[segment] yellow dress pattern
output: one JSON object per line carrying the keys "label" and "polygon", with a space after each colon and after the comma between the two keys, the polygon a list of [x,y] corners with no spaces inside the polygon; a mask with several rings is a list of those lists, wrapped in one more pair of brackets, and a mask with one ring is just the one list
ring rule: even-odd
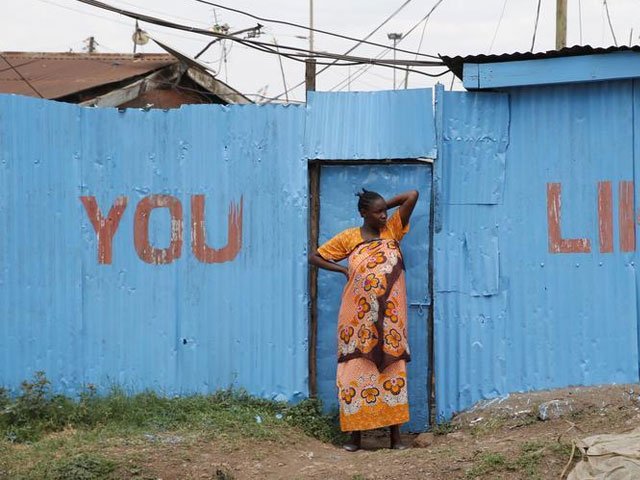
{"label": "yellow dress pattern", "polygon": [[[398,210],[388,220],[386,225],[381,231],[379,240],[364,243],[359,227],[348,228],[318,248],[318,253],[327,260],[338,261],[349,258],[349,280],[343,294],[338,325],[338,351],[337,384],[340,409],[340,422],[342,431],[368,430],[407,422],[409,418],[407,391],[406,359],[409,353],[406,337],[406,294],[403,270],[398,273],[397,262],[403,261],[397,244],[409,230],[409,226],[403,226]],[[381,267],[382,272],[392,272],[392,265],[396,266],[393,286],[386,284],[384,276],[378,275],[373,285],[382,289],[368,297],[359,297],[362,292],[371,290],[372,275],[366,267]],[[399,349],[397,359],[387,354],[385,362],[377,362],[369,353],[372,338],[380,349],[383,345],[393,353],[393,348]],[[371,257],[367,257],[366,248],[374,251]],[[356,256],[359,260],[358,268],[354,265]],[[375,302],[382,298],[384,303]],[[365,347],[358,351],[358,345]],[[383,264],[381,258],[390,265]],[[357,291],[353,287],[362,287]]]}

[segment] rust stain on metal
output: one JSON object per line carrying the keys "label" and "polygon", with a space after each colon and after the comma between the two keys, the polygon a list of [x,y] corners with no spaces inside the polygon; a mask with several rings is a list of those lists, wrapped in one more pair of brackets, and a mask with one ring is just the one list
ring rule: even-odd
{"label": "rust stain on metal", "polygon": [[100,209],[94,196],[81,196],[80,198],[96,233],[98,246],[97,250],[98,260],[99,264],[112,264],[112,240],[127,205],[127,197],[121,196],[117,198],[110,209],[107,218],[104,217]]}
{"label": "rust stain on metal", "polygon": [[619,237],[621,251],[626,252],[631,252],[635,251],[636,246],[634,214],[634,182],[628,181],[622,181],[619,185]]}
{"label": "rust stain on metal", "polygon": [[[182,249],[183,237],[183,212],[181,202],[175,197],[168,195],[151,195],[144,198],[138,203],[135,214],[134,225],[134,240],[135,248],[140,259],[147,263],[154,264],[168,264],[180,258]],[[171,234],[169,247],[162,249],[153,247],[150,243],[149,238],[149,220],[151,211],[158,208],[168,208],[171,216]]]}
{"label": "rust stain on metal", "polygon": [[547,183],[547,207],[548,235],[549,251],[552,253],[589,253],[591,248],[589,239],[584,238],[568,239],[562,238],[561,229],[561,183]]}
{"label": "rust stain on metal", "polygon": [[613,214],[612,185],[611,181],[598,182],[598,219],[599,231],[600,253],[609,253],[613,252]]}
{"label": "rust stain on metal", "polygon": [[[105,85],[152,72],[176,63],[177,59],[169,54],[138,54],[134,55],[120,54],[90,53],[14,52],[4,52],[3,54],[20,73],[32,83],[45,98],[54,99],[101,85]],[[9,66],[4,60],[0,59],[0,92],[33,96],[33,91],[25,83]]]}
{"label": "rust stain on metal", "polygon": [[205,195],[192,195],[191,200],[192,244],[192,250],[197,259],[204,263],[221,263],[233,260],[238,254],[242,247],[243,215],[243,197],[241,197],[239,205],[230,202],[227,221],[228,225],[228,232],[227,243],[224,247],[217,249],[208,246],[206,242],[205,209]]}

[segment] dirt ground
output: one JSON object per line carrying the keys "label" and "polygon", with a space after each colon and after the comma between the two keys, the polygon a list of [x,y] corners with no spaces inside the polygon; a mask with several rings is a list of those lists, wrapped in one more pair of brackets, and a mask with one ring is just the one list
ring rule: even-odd
{"label": "dirt ground", "polygon": [[[180,437],[151,437],[145,445],[113,445],[108,448],[110,454],[120,453],[145,472],[142,478],[132,471],[123,471],[121,476],[129,478],[182,479],[315,479],[319,480],[340,479],[354,480],[375,479],[558,479],[572,457],[572,438],[583,438],[592,434],[622,432],[640,425],[640,385],[622,385],[596,388],[577,388],[513,395],[480,404],[437,429],[435,435],[406,436],[404,441],[415,446],[403,451],[384,449],[389,439],[379,431],[365,436],[363,450],[350,454],[339,447],[322,443],[295,432],[287,441],[266,441],[227,442],[223,440],[190,442]],[[544,421],[538,418],[539,405],[558,399],[562,410],[560,417]],[[576,453],[572,462],[580,461]]]}

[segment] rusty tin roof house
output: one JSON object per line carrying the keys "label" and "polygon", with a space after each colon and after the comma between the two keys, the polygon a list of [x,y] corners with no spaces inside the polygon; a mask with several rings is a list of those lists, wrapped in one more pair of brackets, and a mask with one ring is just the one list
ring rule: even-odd
{"label": "rusty tin roof house", "polygon": [[[103,107],[176,108],[186,104],[245,104],[252,103],[248,98],[215,77],[212,72],[199,63],[172,50],[170,53],[156,54],[82,53],[26,52],[4,52],[0,61],[0,93],[12,93],[89,106]],[[21,74],[29,83],[22,80]]]}

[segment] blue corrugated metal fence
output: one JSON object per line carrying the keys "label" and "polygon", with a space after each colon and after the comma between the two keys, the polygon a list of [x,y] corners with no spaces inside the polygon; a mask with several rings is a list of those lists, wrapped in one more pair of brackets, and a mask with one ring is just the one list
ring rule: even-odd
{"label": "blue corrugated metal fence", "polygon": [[[149,387],[165,394],[208,392],[233,385],[265,397],[293,400],[308,395],[307,328],[308,160],[390,162],[439,155],[434,168],[434,296],[436,406],[438,418],[446,418],[479,400],[516,391],[584,384],[638,381],[638,283],[636,279],[635,174],[640,144],[635,134],[639,104],[634,80],[513,89],[498,93],[436,92],[435,124],[430,90],[367,93],[311,94],[307,107],[261,106],[194,106],[172,111],[100,110],[18,97],[0,96],[0,384],[14,387],[37,370],[45,370],[58,389],[73,394],[85,383],[122,385],[135,392]],[[424,288],[424,270],[415,280]]]}

